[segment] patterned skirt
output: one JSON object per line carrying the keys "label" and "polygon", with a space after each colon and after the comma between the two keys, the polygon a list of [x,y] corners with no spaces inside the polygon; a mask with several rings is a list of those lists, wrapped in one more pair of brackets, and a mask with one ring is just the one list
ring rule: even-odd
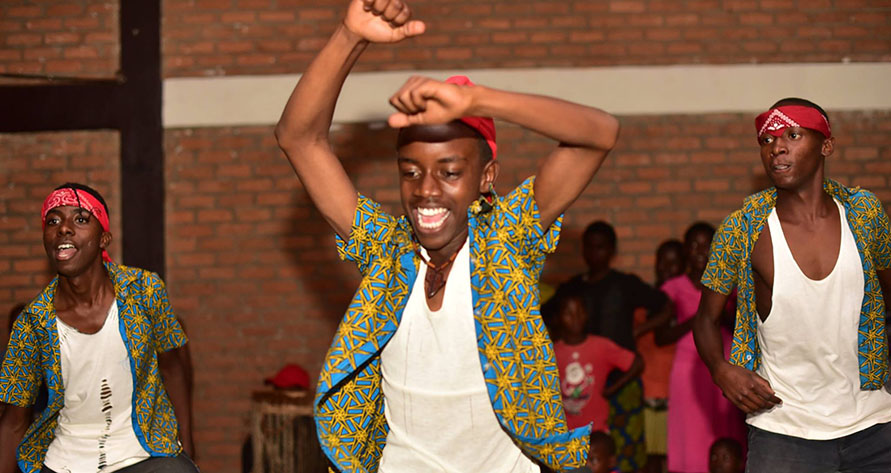
{"label": "patterned skirt", "polygon": [[647,455],[644,431],[644,411],[642,381],[638,378],[628,383],[615,395],[608,399],[610,409],[609,416],[609,423],[610,433],[616,443],[617,461],[617,468],[622,472],[633,472],[642,468],[646,463]]}

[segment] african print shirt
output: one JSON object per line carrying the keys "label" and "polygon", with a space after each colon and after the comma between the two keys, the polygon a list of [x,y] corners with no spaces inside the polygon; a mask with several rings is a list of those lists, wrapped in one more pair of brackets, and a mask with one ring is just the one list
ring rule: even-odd
{"label": "african print shirt", "polygon": [[[174,456],[181,451],[178,439],[178,425],[161,379],[156,353],[182,346],[188,341],[170,307],[165,286],[156,273],[106,262],[105,266],[113,283],[119,314],[119,328],[130,358],[133,381],[133,401],[134,431],[142,447],[152,456]],[[40,416],[27,430],[17,452],[18,465],[24,473],[39,472],[58,423],[58,414],[64,403],[64,388],[61,370],[60,346],[53,301],[59,278],[54,278],[38,297],[32,301],[16,319],[0,374],[0,401],[22,407],[32,405],[44,380],[48,390],[48,404]]]}
{"label": "african print shirt", "polygon": [[[886,345],[885,308],[877,271],[891,268],[891,228],[882,204],[875,195],[858,187],[848,188],[834,181],[826,179],[823,187],[826,192],[843,204],[861,258],[865,283],[858,333],[858,350],[861,390],[877,390],[884,386],[888,373],[888,357]],[[752,267],[750,255],[769,215],[776,204],[776,189],[770,188],[746,198],[743,207],[727,217],[713,238],[708,265],[702,277],[702,284],[720,294],[729,294],[735,285],[739,287],[737,315],[730,362],[754,371],[760,366],[760,348],[757,341],[757,315]]]}
{"label": "african print shirt", "polygon": [[[587,458],[589,427],[567,430],[559,387],[559,376],[551,343],[540,316],[537,284],[546,254],[553,252],[557,246],[562,216],[546,232],[541,229],[533,191],[533,177],[504,198],[496,198],[490,211],[484,213],[478,201],[468,208],[472,298],[480,361],[491,404],[501,425],[527,455],[558,471],[584,465]],[[378,204],[360,195],[349,241],[337,240],[340,257],[356,263],[364,277],[339,327],[322,368],[315,403],[315,418],[321,447],[336,468],[345,472],[376,472],[388,431],[381,388],[380,353],[396,330],[418,271],[419,259],[414,250],[411,225],[404,216],[397,219],[383,212]]]}

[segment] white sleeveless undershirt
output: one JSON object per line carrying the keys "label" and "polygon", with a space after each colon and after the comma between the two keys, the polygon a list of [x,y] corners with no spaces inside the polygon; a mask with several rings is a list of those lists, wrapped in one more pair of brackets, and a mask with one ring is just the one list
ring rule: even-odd
{"label": "white sleeveless undershirt", "polygon": [[120,332],[117,302],[113,302],[102,328],[94,334],[83,334],[57,318],[56,323],[59,334],[64,400],[54,438],[47,451],[45,465],[57,473],[111,472],[139,462],[149,456],[138,441],[132,426],[132,407],[133,381],[129,357]]}
{"label": "white sleeveless undershirt", "polygon": [[525,456],[499,424],[490,401],[481,368],[473,315],[468,246],[466,241],[454,262],[448,277],[441,309],[434,312],[427,307],[424,289],[426,266],[422,263],[397,331],[381,353],[386,419],[390,428],[380,463],[381,473],[452,472],[532,473],[540,471],[538,466]]}
{"label": "white sleeveless undershirt", "polygon": [[759,319],[757,336],[762,352],[762,363],[758,373],[769,382],[783,403],[775,408],[748,417],[747,423],[763,430],[813,440],[827,440],[855,433],[876,424],[891,421],[891,395],[884,390],[868,391],[860,389],[858,357],[858,330],[864,287],[863,268],[853,235],[847,223],[844,207],[837,202],[841,224],[841,243],[835,267],[827,277],[818,281],[807,278],[795,261],[789,248],[775,209],[769,214],[768,223],[773,249],[774,275],[771,312],[765,323]]}

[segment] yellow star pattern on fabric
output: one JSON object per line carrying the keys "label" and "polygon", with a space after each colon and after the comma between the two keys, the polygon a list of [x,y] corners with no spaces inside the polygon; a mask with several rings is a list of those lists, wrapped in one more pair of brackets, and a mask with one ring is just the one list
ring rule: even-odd
{"label": "yellow star pattern on fabric", "polygon": [[[858,351],[861,389],[870,390],[882,389],[888,377],[888,357],[885,326],[885,303],[876,271],[891,266],[891,226],[880,200],[875,195],[858,187],[848,188],[828,178],[824,183],[823,189],[844,206],[847,223],[852,232],[862,261],[865,283],[859,324]],[[769,215],[776,203],[776,189],[771,188],[745,198],[742,208],[734,212],[726,218],[713,238],[708,265],[702,277],[702,284],[717,292],[727,295],[736,285],[738,292],[737,321],[734,332],[730,361],[735,364],[753,370],[759,369],[761,355],[757,340],[757,320],[753,276],[749,257]]]}
{"label": "yellow star pattern on fabric", "polygon": [[[171,403],[163,391],[156,353],[179,347],[187,342],[185,335],[170,308],[164,283],[156,273],[107,262],[105,266],[113,284],[120,317],[119,323],[126,334],[125,345],[134,364],[133,384],[142,388],[135,389],[132,411],[134,430],[142,446],[152,455],[172,456],[182,451],[178,441],[178,428]],[[12,331],[8,349],[0,371],[0,401],[23,407],[30,406],[36,397],[41,382],[45,382],[50,395],[48,405],[38,419],[30,425],[19,448],[19,466],[24,473],[35,473],[41,470],[46,452],[53,439],[58,422],[58,414],[64,403],[64,387],[62,379],[55,311],[53,301],[58,281],[56,277],[25,309],[17,319]],[[48,371],[42,363],[41,359],[50,360]]]}
{"label": "yellow star pattern on fabric", "polygon": [[[553,349],[540,318],[537,281],[546,255],[554,251],[558,240],[561,218],[548,229],[541,229],[533,193],[533,177],[503,198],[496,197],[490,211],[475,203],[468,210],[471,280],[474,297],[474,321],[478,331],[479,350],[485,365],[481,367],[496,417],[525,453],[557,471],[582,466],[586,459],[589,428],[568,431],[565,423]],[[323,451],[339,470],[376,472],[388,431],[383,404],[379,351],[356,350],[370,342],[376,347],[383,346],[394,333],[417,274],[418,261],[414,253],[411,226],[405,217],[397,219],[383,212],[378,204],[360,195],[349,241],[336,237],[340,258],[356,263],[364,278],[340,325],[322,368],[315,402],[317,431]]]}

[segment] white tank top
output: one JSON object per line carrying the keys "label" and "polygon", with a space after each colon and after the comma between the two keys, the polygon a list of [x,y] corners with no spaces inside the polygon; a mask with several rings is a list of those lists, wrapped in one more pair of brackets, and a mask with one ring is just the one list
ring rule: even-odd
{"label": "white tank top", "polygon": [[379,468],[382,473],[451,472],[535,473],[540,470],[514,443],[498,422],[489,398],[480,363],[472,305],[468,246],[466,241],[454,262],[448,277],[441,309],[437,311],[428,310],[423,286],[427,266],[421,263],[417,278],[404,310],[398,329],[381,354],[385,411],[389,429]]}
{"label": "white tank top", "polygon": [[891,395],[884,390],[868,391],[860,389],[858,354],[858,330],[864,287],[864,276],[860,257],[842,205],[836,202],[841,222],[841,243],[835,267],[827,277],[818,281],[810,279],[802,272],[792,256],[775,209],[769,214],[768,223],[773,249],[774,275],[771,312],[765,323],[759,320],[757,337],[762,351],[762,363],[758,373],[769,382],[783,403],[775,408],[748,417],[747,423],[763,430],[813,440],[824,440],[842,437],[880,423],[891,421]]}
{"label": "white tank top", "polygon": [[133,429],[132,414],[133,381],[129,355],[120,332],[117,302],[113,302],[102,328],[94,334],[84,334],[69,326],[60,319],[56,319],[60,343],[62,378],[64,389],[64,405],[59,414],[55,437],[47,451],[44,465],[58,473],[112,472],[150,457],[138,441]]}

